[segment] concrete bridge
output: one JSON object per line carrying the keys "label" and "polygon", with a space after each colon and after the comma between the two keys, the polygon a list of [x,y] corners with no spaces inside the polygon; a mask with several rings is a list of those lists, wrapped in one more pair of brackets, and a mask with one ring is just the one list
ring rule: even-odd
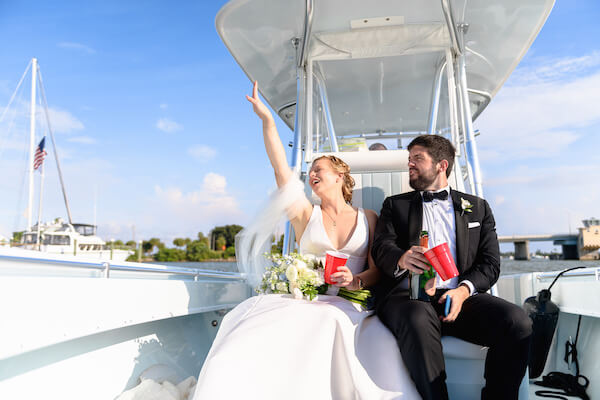
{"label": "concrete bridge", "polygon": [[506,236],[499,236],[498,239],[500,243],[514,242],[515,248],[515,260],[529,260],[529,241],[553,241],[553,244],[562,246],[563,259],[570,259],[579,260],[578,240],[579,234],[550,234],[548,235],[528,235]]}

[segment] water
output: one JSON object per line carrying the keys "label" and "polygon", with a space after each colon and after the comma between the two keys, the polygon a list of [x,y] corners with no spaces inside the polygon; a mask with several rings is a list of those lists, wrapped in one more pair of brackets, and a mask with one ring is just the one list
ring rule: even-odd
{"label": "water", "polygon": [[[519,261],[506,259],[502,259],[501,264],[501,275],[506,275],[522,273],[551,271],[562,270],[576,266],[595,267],[600,267],[600,261],[557,260],[535,259],[528,261]],[[239,272],[235,262],[166,262],[160,264],[211,270],[234,272]]]}
{"label": "water", "polygon": [[514,274],[535,272],[558,271],[578,266],[593,267],[600,267],[600,261],[558,260],[537,259],[533,259],[529,261],[521,261],[505,259],[501,259],[501,275],[507,275]]}

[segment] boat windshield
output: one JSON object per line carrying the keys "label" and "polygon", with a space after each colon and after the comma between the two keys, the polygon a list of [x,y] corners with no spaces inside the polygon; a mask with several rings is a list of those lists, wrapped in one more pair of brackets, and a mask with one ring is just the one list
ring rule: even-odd
{"label": "boat windshield", "polygon": [[42,243],[45,245],[70,245],[70,237],[66,235],[44,235],[44,238]]}
{"label": "boat windshield", "polygon": [[82,224],[73,224],[73,226],[78,233],[84,236],[92,236],[96,234],[96,226],[92,225]]}
{"label": "boat windshield", "polygon": [[[322,60],[314,62],[314,76],[312,88],[313,124],[312,129],[313,151],[318,152],[332,151],[331,137],[337,140],[338,151],[356,151],[367,150],[377,143],[384,145],[387,150],[404,148],[414,136],[428,132],[433,99],[432,94],[438,71],[436,65],[440,66],[444,60],[444,52],[430,52],[428,53],[382,57],[336,60]],[[439,134],[448,133],[450,126],[446,74],[440,74],[441,83],[437,110],[435,132]],[[418,78],[414,77],[417,70]],[[347,82],[354,82],[350,86]]]}
{"label": "boat windshield", "polygon": [[31,233],[29,234],[25,234],[23,239],[23,243],[26,244],[33,244],[37,243],[37,234],[35,233]]}

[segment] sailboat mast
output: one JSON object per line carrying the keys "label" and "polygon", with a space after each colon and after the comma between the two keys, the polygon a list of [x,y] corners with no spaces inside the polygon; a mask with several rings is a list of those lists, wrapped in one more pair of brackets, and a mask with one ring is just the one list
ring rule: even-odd
{"label": "sailboat mast", "polygon": [[35,122],[36,104],[36,89],[37,67],[37,58],[32,58],[32,72],[31,95],[30,122],[30,135],[29,158],[29,192],[27,212],[27,217],[28,229],[32,229],[32,216],[33,200],[34,178],[34,157],[35,135],[35,128],[36,120]]}
{"label": "sailboat mast", "polygon": [[39,167],[41,168],[40,185],[39,205],[38,207],[37,236],[37,242],[38,250],[42,251],[41,250],[41,223],[42,215],[43,193],[43,187],[45,172],[45,168],[43,164]]}

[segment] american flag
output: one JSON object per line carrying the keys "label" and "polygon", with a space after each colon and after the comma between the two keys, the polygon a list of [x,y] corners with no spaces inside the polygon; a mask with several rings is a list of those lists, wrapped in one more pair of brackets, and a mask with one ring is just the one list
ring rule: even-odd
{"label": "american flag", "polygon": [[45,144],[45,135],[40,142],[36,150],[34,158],[34,170],[36,170],[43,164],[44,158],[47,154],[48,153],[44,150]]}

